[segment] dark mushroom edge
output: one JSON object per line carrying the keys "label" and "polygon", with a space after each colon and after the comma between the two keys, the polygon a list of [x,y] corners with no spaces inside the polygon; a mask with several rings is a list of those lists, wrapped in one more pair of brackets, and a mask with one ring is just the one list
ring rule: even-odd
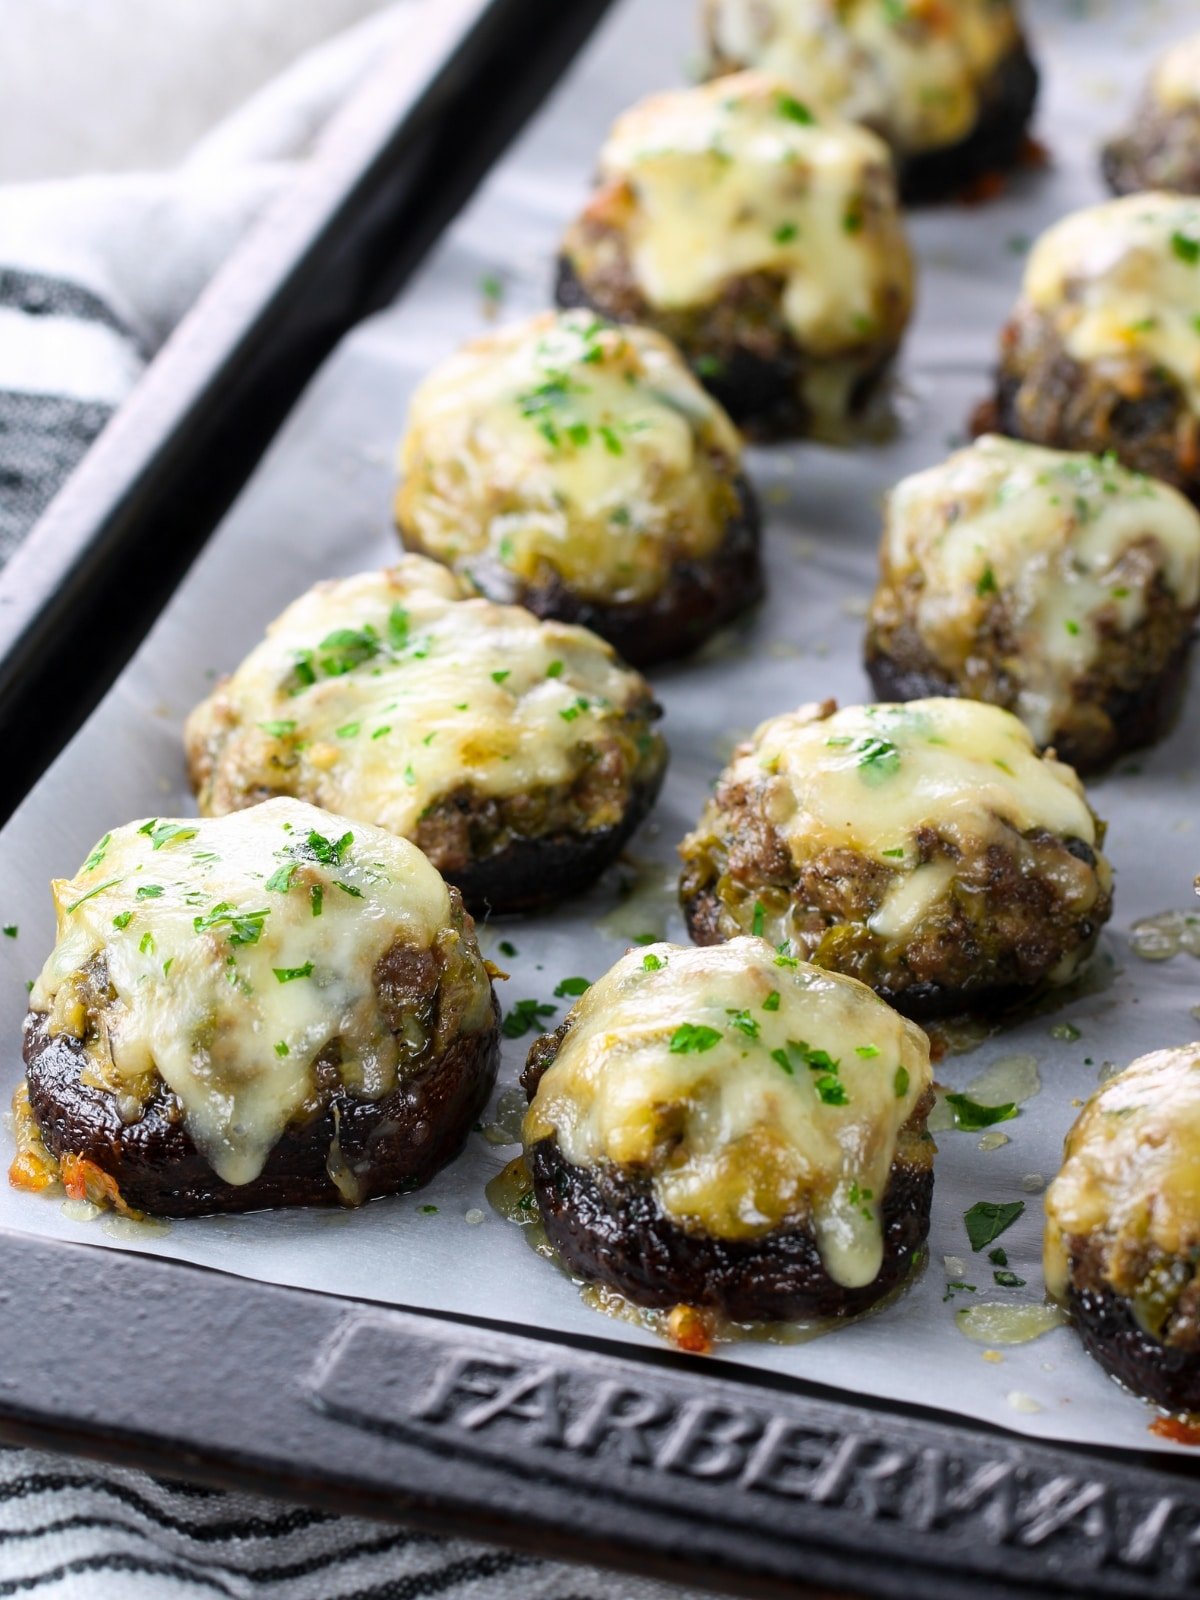
{"label": "dark mushroom edge", "polygon": [[[934,813],[920,820],[910,838],[899,827],[884,859],[843,843],[800,844],[796,855],[769,810],[769,791],[788,782],[762,768],[764,740],[785,750],[789,737],[820,725],[809,762],[834,769],[844,749],[849,764],[894,767],[906,759],[905,742],[923,760],[921,721],[950,722],[955,705],[975,723],[989,716],[1012,762],[1038,760],[1027,731],[1007,712],[970,701],[943,698],[908,703],[914,720],[906,729],[902,706],[866,708],[871,717],[860,725],[862,707],[837,713],[832,702],[763,724],[722,775],[696,829],[683,841],[680,898],[691,939],[705,947],[753,931],[829,970],[858,978],[903,1014],[924,1020],[964,1013],[999,1016],[1079,976],[1112,909],[1111,870],[1100,852],[1104,834],[1071,770],[1054,763],[1066,793],[1056,797],[1090,838],[1045,827],[1024,805],[1019,787],[998,783],[978,812],[979,833],[969,847],[942,829]],[[946,874],[918,918],[897,935],[873,927],[891,893],[903,896],[910,874],[925,869]],[[961,794],[985,793],[992,779],[986,763],[959,771]],[[888,772],[871,776],[861,804],[871,807]],[[1008,807],[1003,821],[991,806]],[[843,810],[834,821],[849,828]]]}

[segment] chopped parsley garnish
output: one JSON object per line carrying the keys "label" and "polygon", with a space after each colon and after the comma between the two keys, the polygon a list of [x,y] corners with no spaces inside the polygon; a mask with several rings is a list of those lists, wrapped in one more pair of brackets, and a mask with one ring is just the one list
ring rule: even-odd
{"label": "chopped parsley garnish", "polygon": [[788,1040],[786,1049],[771,1051],[772,1058],[792,1077],[798,1067],[806,1067],[815,1074],[814,1087],[822,1103],[829,1105],[844,1105],[850,1102],[848,1094],[839,1077],[840,1062],[821,1049],[814,1049],[805,1041]]}
{"label": "chopped parsley garnish", "polygon": [[807,106],[802,102],[786,91],[779,91],[775,97],[775,107],[778,114],[801,125],[812,125],[815,119]]}
{"label": "chopped parsley garnish", "polygon": [[153,953],[155,949],[155,941],[152,933],[148,930],[143,935],[138,945],[139,953],[145,954],[148,953]]}
{"label": "chopped parsley garnish", "polygon": [[352,884],[343,880],[335,880],[335,886],[342,890],[346,894],[354,898],[362,898],[362,891]]}
{"label": "chopped parsley garnish", "polygon": [[149,836],[152,848],[156,851],[172,841],[176,842],[195,837],[198,829],[189,825],[153,819],[141,827],[137,832]]}
{"label": "chopped parsley garnish", "polygon": [[1025,1203],[1022,1199],[1012,1202],[1002,1203],[986,1201],[977,1202],[966,1211],[963,1219],[972,1250],[977,1252],[990,1244],[1011,1226],[1025,1211]]}
{"label": "chopped parsley garnish", "polygon": [[882,857],[901,859],[905,856],[905,847],[901,846],[881,851]]}
{"label": "chopped parsley garnish", "polygon": [[856,764],[867,782],[880,782],[894,774],[900,766],[900,752],[896,745],[890,741],[874,736],[869,736],[857,742],[854,747],[858,759]]}
{"label": "chopped parsley garnish", "polygon": [[133,913],[131,910],[126,910],[113,917],[112,924],[117,929],[122,930],[126,928],[132,919]]}
{"label": "chopped parsley garnish", "polygon": [[951,1300],[957,1292],[965,1292],[976,1293],[976,1287],[961,1280],[954,1280],[947,1282],[943,1299],[944,1303]]}
{"label": "chopped parsley garnish", "polygon": [[344,628],[332,631],[319,644],[318,666],[326,676],[333,677],[345,675],[363,662],[374,659],[381,651],[380,633],[370,624],[366,624],[360,629]]}
{"label": "chopped parsley garnish", "polygon": [[1077,1041],[1082,1037],[1081,1030],[1072,1023],[1066,1022],[1054,1025],[1050,1031],[1052,1037],[1072,1042]]}
{"label": "chopped parsley garnish", "polygon": [[1006,1103],[995,1106],[981,1105],[962,1093],[951,1093],[944,1097],[953,1114],[956,1128],[965,1131],[977,1131],[1016,1117],[1018,1113],[1016,1103]]}
{"label": "chopped parsley garnish", "polygon": [[104,858],[112,836],[110,832],[105,834],[95,847],[83,864],[82,871],[89,871],[94,869]]}
{"label": "chopped parsley garnish", "polygon": [[391,725],[385,724],[375,729],[371,735],[371,740],[377,740],[386,736],[391,732]]}
{"label": "chopped parsley garnish", "polygon": [[1171,236],[1171,247],[1177,258],[1189,265],[1195,265],[1200,259],[1200,240],[1177,229]]}
{"label": "chopped parsley garnish", "polygon": [[2,930],[5,937],[13,939],[17,937],[19,929],[17,925],[4,925]]}
{"label": "chopped parsley garnish", "polygon": [[136,894],[136,898],[140,900],[145,899],[152,899],[161,897],[164,893],[162,886],[155,884],[146,884],[138,887]]}
{"label": "chopped parsley garnish", "polygon": [[194,931],[198,934],[208,931],[228,930],[229,943],[234,946],[251,945],[257,943],[262,935],[265,918],[270,914],[268,907],[258,911],[234,911],[227,902],[218,902],[207,915],[198,916],[193,919]]}
{"label": "chopped parsley garnish", "polygon": [[417,781],[415,770],[410,762],[407,763],[403,774],[404,782],[409,786],[415,786]]}
{"label": "chopped parsley garnish", "polygon": [[503,683],[511,674],[511,669],[502,669],[491,672],[492,681],[499,685]]}
{"label": "chopped parsley garnish", "polygon": [[727,1008],[726,1015],[730,1020],[729,1025],[749,1038],[757,1039],[759,1035],[759,1022],[751,1016],[749,1011],[744,1009]]}
{"label": "chopped parsley garnish", "polygon": [[1079,636],[1081,631],[1080,624],[1073,619],[1067,619],[1064,624],[1067,633],[1072,636]]}
{"label": "chopped parsley garnish", "polygon": [[780,947],[774,959],[774,963],[777,967],[784,968],[794,968],[798,967],[798,958],[794,957],[787,953],[783,947]]}
{"label": "chopped parsley garnish", "polygon": [[794,241],[798,236],[799,231],[796,223],[788,221],[781,224],[774,229],[772,237],[774,242],[781,245],[785,245]]}
{"label": "chopped parsley garnish", "polygon": [[1009,1264],[1006,1252],[1002,1247],[997,1246],[988,1253],[988,1259],[994,1266],[1005,1267]]}
{"label": "chopped parsley garnish", "polygon": [[290,1052],[289,1047],[285,1041],[280,1041],[275,1044],[274,1049],[276,1055],[282,1058],[288,1056]]}
{"label": "chopped parsley garnish", "polygon": [[607,424],[600,424],[597,429],[603,441],[608,452],[616,456],[621,456],[624,452],[623,443],[612,426]]}
{"label": "chopped parsley garnish", "polygon": [[674,1031],[669,1047],[670,1053],[684,1054],[693,1053],[703,1053],[714,1047],[722,1039],[719,1031],[706,1025],[684,1022]]}
{"label": "chopped parsley garnish", "polygon": [[724,370],[724,362],[718,357],[710,353],[702,353],[695,358],[692,364],[698,376],[704,379],[712,379],[720,376]]}
{"label": "chopped parsley garnish", "polygon": [[433,1204],[426,1203],[421,1205],[419,1209],[422,1214],[430,1215],[438,1213],[438,1207]]}
{"label": "chopped parsley garnish", "polygon": [[499,949],[500,953],[509,958],[514,958],[518,956],[519,952],[516,946],[511,941],[505,940],[500,942]]}
{"label": "chopped parsley garnish", "polygon": [[336,729],[336,736],[340,738],[351,738],[357,736],[361,729],[361,723],[357,721],[344,724]]}
{"label": "chopped parsley garnish", "polygon": [[994,1270],[993,1275],[994,1282],[1001,1287],[1012,1288],[1025,1286],[1027,1281],[1020,1277],[1010,1270]]}
{"label": "chopped parsley garnish", "polygon": [[776,1012],[779,1010],[781,997],[779,991],[773,990],[765,998],[762,1005],[763,1010],[769,1012]]}
{"label": "chopped parsley garnish", "polygon": [[760,938],[763,934],[765,923],[765,909],[762,902],[755,900],[752,923],[752,933]]}
{"label": "chopped parsley garnish", "polygon": [[910,1075],[907,1068],[902,1065],[896,1068],[893,1081],[895,1098],[900,1099],[906,1095],[910,1086]]}
{"label": "chopped parsley garnish", "polygon": [[517,1001],[503,1019],[502,1030],[505,1037],[512,1039],[520,1038],[532,1031],[542,1033],[546,1031],[540,1019],[555,1015],[557,1007],[531,999]]}
{"label": "chopped parsley garnish", "polygon": [[274,975],[281,984],[310,976],[313,970],[313,962],[309,960],[301,966],[288,968],[273,968]]}
{"label": "chopped parsley garnish", "polygon": [[123,881],[123,877],[114,877],[97,885],[86,892],[65,908],[66,914],[71,914],[84,903],[105,890]]}
{"label": "chopped parsley garnish", "polygon": [[556,997],[575,997],[584,994],[590,986],[590,981],[585,978],[576,976],[565,978],[558,983],[553,992]]}
{"label": "chopped parsley garnish", "polygon": [[652,953],[646,953],[643,957],[643,969],[647,971],[658,971],[664,968],[666,964],[663,959]]}
{"label": "chopped parsley garnish", "polygon": [[309,832],[303,847],[295,847],[299,853],[326,865],[343,865],[346,854],[354,839],[353,832],[347,831],[337,841],[332,841],[314,830]]}
{"label": "chopped parsley garnish", "polygon": [[290,889],[291,881],[298,867],[297,862],[291,862],[280,866],[267,880],[264,886],[266,890],[274,892],[285,893]]}
{"label": "chopped parsley garnish", "polygon": [[564,669],[564,663],[560,660],[555,659],[547,665],[545,676],[552,679],[561,676]]}
{"label": "chopped parsley garnish", "polygon": [[998,592],[998,585],[992,568],[989,564],[976,582],[976,593],[979,598]]}
{"label": "chopped parsley garnish", "polygon": [[876,1057],[880,1054],[879,1047],[873,1044],[869,1044],[856,1047],[856,1054],[863,1059],[872,1059]]}
{"label": "chopped parsley garnish", "polygon": [[258,726],[269,735],[282,738],[294,733],[296,729],[296,724],[294,720],[283,719],[259,722]]}
{"label": "chopped parsley garnish", "polygon": [[324,890],[320,884],[310,885],[310,899],[311,915],[315,918],[322,915],[323,907]]}
{"label": "chopped parsley garnish", "polygon": [[579,695],[571,705],[559,711],[559,715],[564,721],[571,722],[590,709],[590,701],[585,697]]}

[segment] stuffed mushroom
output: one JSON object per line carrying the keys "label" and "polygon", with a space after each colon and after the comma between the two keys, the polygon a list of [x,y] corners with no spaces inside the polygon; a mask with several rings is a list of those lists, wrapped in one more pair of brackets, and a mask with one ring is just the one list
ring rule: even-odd
{"label": "stuffed mushroom", "polygon": [[1173,1411],[1200,1411],[1200,1197],[1200,1042],[1144,1055],[1102,1086],[1088,1101],[1065,1140],[1064,1165],[1046,1193],[1045,1274],[1048,1290],[1068,1311],[1090,1355],[1130,1388]]}
{"label": "stuffed mushroom", "polygon": [[1200,33],[1178,42],[1157,62],[1131,126],[1105,147],[1102,160],[1104,174],[1113,192],[1122,195],[1148,190],[1165,190],[1200,195]]}
{"label": "stuffed mushroom", "polygon": [[26,1077],[14,1106],[21,1145],[10,1176],[19,1186],[39,1188],[60,1176],[69,1193],[148,1213],[177,1216],[363,1200],[419,1187],[457,1153],[494,1086],[498,1055],[498,1014],[490,979],[461,899],[414,846],[382,831],[293,800],[275,800],[225,819],[153,819],[116,828],[101,839],[74,878],[54,883],[58,938],[31,991],[24,1035]]}
{"label": "stuffed mushroom", "polygon": [[785,77],[802,101],[823,112],[865,124],[881,134],[894,153],[905,198],[916,201],[938,198],[1016,164],[1022,155],[1038,90],[1038,74],[1024,39],[1016,6],[1009,0],[888,0],[705,0],[704,21],[714,73],[727,73],[751,66]]}
{"label": "stuffed mushroom", "polygon": [[1126,466],[1170,483],[1195,500],[1200,499],[1200,201],[1160,192],[1127,197],[1074,213],[1044,233],[1030,254],[1020,300],[1002,335],[995,397],[975,419],[978,431],[996,431],[1059,449],[1115,454]]}
{"label": "stuffed mushroom", "polygon": [[758,509],[741,467],[741,443],[726,413],[701,389],[669,342],[644,327],[618,328],[589,313],[546,314],[475,341],[433,372],[413,397],[395,513],[404,545],[446,564],[477,592],[499,602],[520,602],[538,615],[590,626],[639,667],[688,653],[762,596]]}
{"label": "stuffed mushroom", "polygon": [[621,321],[651,324],[676,342],[705,384],[746,431],[757,436],[812,435],[840,440],[862,415],[891,367],[912,310],[913,272],[887,149],[872,133],[845,123],[817,121],[780,79],[750,72],[704,86],[652,96],[619,119],[601,153],[598,188],[563,240],[557,292],[561,305],[585,305]]}
{"label": "stuffed mushroom", "polygon": [[654,803],[665,772],[667,747],[653,725],[660,712],[644,679],[618,659],[610,646],[583,628],[538,620],[525,609],[468,597],[448,569],[410,556],[391,569],[318,584],[272,623],[266,638],[188,719],[184,739],[201,813],[220,816],[277,795],[291,795],[371,823],[414,841],[474,909],[527,910],[583,888],[612,861]]}
{"label": "stuffed mushroom", "polygon": [[761,939],[741,938],[707,951],[661,944],[630,952],[584,994],[559,1030],[534,1044],[523,1081],[532,1100],[523,1126],[526,1160],[546,1232],[568,1268],[646,1307],[703,1307],[734,1322],[830,1317],[864,1310],[905,1280],[927,1238],[935,1148],[925,1125],[932,1098],[928,1039],[859,983],[781,955]]}
{"label": "stuffed mushroom", "polygon": [[1103,831],[1072,768],[1038,755],[1028,730],[1006,710],[972,701],[938,698],[838,709],[832,701],[764,722],[722,774],[697,826],[682,842],[681,897],[692,939],[710,945],[752,931],[820,966],[858,978],[910,1016],[992,1011],[1079,975],[1111,910],[1111,867],[1100,852]]}
{"label": "stuffed mushroom", "polygon": [[890,495],[882,544],[880,582],[872,601],[866,647],[866,666],[879,699],[901,700],[953,693],[1003,706],[1021,717],[1038,744],[1081,770],[1093,769],[1165,732],[1179,704],[1200,596],[1200,515],[1176,490],[1124,469],[1114,459],[1056,452],[995,436],[986,436],[937,467],[904,480]]}

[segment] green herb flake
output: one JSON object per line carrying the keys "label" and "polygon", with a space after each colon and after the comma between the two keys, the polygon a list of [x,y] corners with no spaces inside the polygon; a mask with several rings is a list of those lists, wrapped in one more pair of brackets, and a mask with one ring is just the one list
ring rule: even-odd
{"label": "green herb flake", "polygon": [[1016,1117],[1019,1110],[1014,1102],[993,1106],[984,1106],[972,1100],[964,1093],[953,1093],[945,1095],[945,1101],[952,1111],[956,1128],[963,1131],[978,1131]]}
{"label": "green herb flake", "polygon": [[752,933],[758,937],[762,937],[765,925],[765,909],[761,901],[756,900],[753,908]]}
{"label": "green herb flake", "polygon": [[558,983],[553,992],[557,998],[581,996],[590,986],[590,981],[585,978],[576,976],[565,978]]}
{"label": "green herb flake", "polygon": [[322,915],[323,909],[324,890],[320,884],[310,885],[310,899],[311,915],[315,918]]}
{"label": "green herb flake", "polygon": [[164,893],[163,887],[156,884],[145,884],[138,887],[135,898],[139,900],[161,898]]}
{"label": "green herb flake", "polygon": [[910,1085],[910,1075],[907,1068],[902,1065],[896,1068],[893,1080],[895,1098],[902,1099],[907,1095]]}
{"label": "green herb flake", "polygon": [[153,953],[155,950],[155,941],[152,933],[148,929],[143,935],[139,943],[138,949],[140,954]]}
{"label": "green herb flake", "polygon": [[1171,236],[1171,248],[1177,258],[1189,265],[1195,265],[1200,259],[1200,240],[1177,229]]}
{"label": "green herb flake", "polygon": [[111,841],[111,832],[107,832],[97,844],[84,862],[81,870],[85,872],[93,870],[104,859],[108,845]]}
{"label": "green herb flake", "polygon": [[282,738],[293,734],[296,729],[296,721],[283,719],[279,720],[263,721],[257,725],[270,736]]}
{"label": "green herb flake", "polygon": [[502,1030],[505,1037],[512,1039],[520,1038],[532,1031],[542,1034],[546,1031],[540,1019],[555,1015],[557,1007],[531,999],[517,1001],[503,1019]]}
{"label": "green herb flake", "polygon": [[419,1207],[420,1214],[430,1215],[438,1213],[438,1207],[433,1204],[426,1203]]}
{"label": "green herb flake", "polygon": [[514,958],[518,956],[519,952],[516,946],[511,941],[505,940],[499,944],[499,950],[501,954],[508,958]]}
{"label": "green herb flake", "polygon": [[779,990],[772,990],[766,997],[762,1004],[762,1010],[769,1012],[776,1012],[780,1009],[781,996]]}
{"label": "green herb flake", "polygon": [[492,681],[498,685],[503,683],[511,674],[511,669],[502,669],[491,672]]}
{"label": "green herb flake", "polygon": [[795,223],[790,221],[779,224],[774,230],[772,236],[773,240],[776,244],[784,245],[791,243],[798,237],[799,229]]}
{"label": "green herb flake", "polygon": [[236,911],[226,902],[218,902],[208,914],[193,918],[193,927],[196,934],[211,931],[228,930],[229,943],[233,946],[254,945],[262,936],[264,920],[270,913],[268,908],[256,911]]}
{"label": "green herb flake", "polygon": [[1024,1287],[1028,1281],[1020,1277],[1010,1270],[997,1270],[993,1272],[993,1278],[996,1285],[1002,1287],[1009,1288]]}
{"label": "green herb flake", "polygon": [[281,984],[309,977],[313,971],[313,962],[309,960],[299,967],[283,968],[273,968],[274,975]]}
{"label": "green herb flake", "polygon": [[298,863],[292,862],[280,866],[267,880],[264,887],[267,891],[282,893],[288,892],[294,875],[298,867]]}
{"label": "green herb flake", "polygon": [[1022,1200],[1003,1203],[987,1201],[977,1202],[966,1211],[963,1218],[967,1234],[972,1250],[977,1252],[990,1244],[1011,1226],[1024,1212],[1026,1203]]}
{"label": "green herb flake", "polygon": [[590,709],[590,701],[585,697],[579,695],[571,705],[559,711],[559,715],[565,722],[573,722],[582,714]]}
{"label": "green herb flake", "polygon": [[753,1017],[747,1009],[727,1008],[726,1015],[730,1019],[729,1026],[752,1039],[757,1039],[759,1035],[759,1022]]}
{"label": "green herb flake", "polygon": [[344,880],[335,880],[335,886],[351,897],[354,898],[362,898],[362,891],[354,885]]}
{"label": "green herb flake", "polygon": [[998,585],[992,568],[989,564],[976,582],[976,595],[981,598],[998,592]]}
{"label": "green herb flake", "polygon": [[545,676],[551,679],[557,678],[561,676],[564,669],[564,664],[562,660],[557,659],[550,662],[547,666]]}
{"label": "green herb flake", "polygon": [[2,931],[5,937],[12,939],[17,939],[19,929],[17,925],[4,925]]}
{"label": "green herb flake", "polygon": [[705,1025],[686,1022],[678,1026],[671,1039],[669,1049],[671,1053],[679,1054],[704,1053],[720,1042],[721,1035],[718,1030]]}
{"label": "green herb flake", "polygon": [[138,830],[139,834],[149,835],[152,849],[156,851],[173,842],[178,842],[195,837],[198,831],[195,826],[156,819],[152,819]]}
{"label": "green herb flake", "polygon": [[869,1044],[856,1047],[856,1054],[863,1059],[872,1059],[879,1056],[880,1052],[879,1047],[873,1044]]}
{"label": "green herb flake", "polygon": [[777,113],[787,119],[802,125],[811,125],[816,121],[812,113],[805,104],[786,91],[779,91],[775,97],[775,106]]}
{"label": "green herb flake", "polygon": [[663,959],[652,953],[646,953],[643,957],[643,969],[647,971],[658,971],[664,968],[666,964]]}
{"label": "green herb flake", "polygon": [[336,841],[332,841],[314,830],[308,834],[303,848],[305,853],[314,860],[327,865],[343,865],[346,853],[353,842],[354,836],[349,830]]}
{"label": "green herb flake", "polygon": [[771,1051],[771,1057],[788,1076],[795,1076],[795,1069],[786,1050],[779,1048]]}
{"label": "green herb flake", "polygon": [[1068,1022],[1064,1022],[1055,1025],[1050,1030],[1051,1037],[1070,1042],[1078,1041],[1082,1037],[1081,1030],[1073,1024]]}
{"label": "green herb flake", "polygon": [[124,880],[119,876],[105,881],[90,889],[65,908],[65,914],[71,914],[87,901]]}
{"label": "green herb flake", "polygon": [[1079,636],[1081,632],[1080,624],[1075,619],[1067,619],[1064,623],[1065,631],[1072,636]]}
{"label": "green herb flake", "polygon": [[112,925],[117,929],[122,930],[126,928],[132,919],[133,913],[130,909],[117,914],[112,920]]}
{"label": "green herb flake", "polygon": [[337,738],[349,739],[357,736],[361,730],[361,724],[358,720],[344,724],[335,730]]}
{"label": "green herb flake", "polygon": [[274,1046],[274,1051],[277,1056],[281,1058],[288,1056],[290,1052],[288,1044],[284,1041],[278,1041]]}
{"label": "green herb flake", "polygon": [[888,740],[870,735],[860,741],[853,747],[858,758],[856,764],[865,781],[874,784],[884,781],[898,771],[900,764],[900,752],[896,745]]}
{"label": "green herb flake", "polygon": [[1003,1247],[998,1246],[988,1252],[988,1259],[994,1266],[1005,1267],[1009,1264],[1006,1252]]}
{"label": "green herb flake", "polygon": [[953,1299],[956,1293],[961,1292],[977,1293],[976,1287],[960,1280],[947,1281],[945,1292],[943,1296],[943,1304]]}

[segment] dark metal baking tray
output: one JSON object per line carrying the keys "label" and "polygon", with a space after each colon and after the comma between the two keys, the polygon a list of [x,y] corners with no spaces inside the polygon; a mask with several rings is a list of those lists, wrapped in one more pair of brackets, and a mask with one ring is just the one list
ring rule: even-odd
{"label": "dark metal baking tray", "polygon": [[[1043,1445],[911,1407],[857,1403],[793,1379],[596,1339],[541,1336],[478,1319],[416,1313],[241,1279],[159,1259],[0,1233],[0,1436],[204,1480],[744,1594],[846,1593],[887,1596],[1140,1596],[1200,1593],[1200,1486],[1187,1460]],[[26,742],[4,776],[7,811],[96,701],[239,489],[304,383],[344,329],[401,285],[508,136],[547,90],[604,5],[530,0],[444,6],[444,35],[398,76],[379,78],[346,117],[331,160],[223,273],[0,584],[0,725]]]}

